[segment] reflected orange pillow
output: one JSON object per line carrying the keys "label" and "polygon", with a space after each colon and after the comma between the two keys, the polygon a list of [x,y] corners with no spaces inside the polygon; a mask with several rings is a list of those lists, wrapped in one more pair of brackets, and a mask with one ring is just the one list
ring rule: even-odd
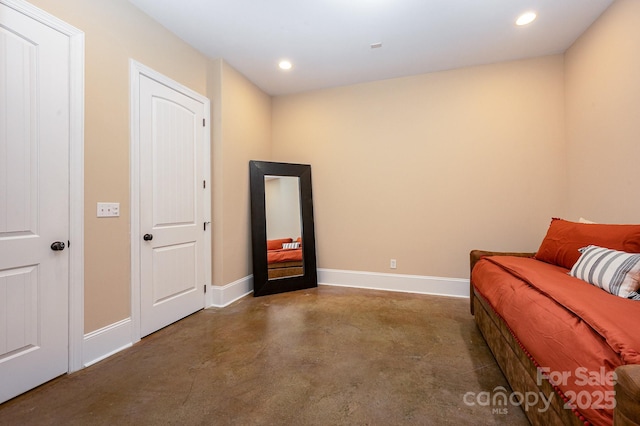
{"label": "reflected orange pillow", "polygon": [[535,259],[566,268],[571,269],[581,255],[579,249],[591,245],[632,253],[640,253],[640,225],[587,224],[567,221],[562,219],[553,218],[547,233],[539,249],[535,255]]}
{"label": "reflected orange pillow", "polygon": [[267,250],[277,250],[282,249],[282,245],[285,243],[290,243],[293,241],[292,238],[283,238],[279,239],[267,240]]}

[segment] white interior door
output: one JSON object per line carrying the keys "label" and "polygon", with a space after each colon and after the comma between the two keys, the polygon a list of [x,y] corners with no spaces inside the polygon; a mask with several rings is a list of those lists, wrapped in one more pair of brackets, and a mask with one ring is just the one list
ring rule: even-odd
{"label": "white interior door", "polygon": [[180,91],[178,87],[170,87],[146,75],[141,75],[139,83],[139,110],[140,230],[140,320],[141,338],[204,307],[205,276],[204,205],[205,156],[205,105],[200,101]]}
{"label": "white interior door", "polygon": [[[68,371],[69,250],[63,247],[69,240],[69,39],[57,31],[4,4],[0,6],[0,403]],[[50,246],[57,241],[59,250],[55,251]]]}

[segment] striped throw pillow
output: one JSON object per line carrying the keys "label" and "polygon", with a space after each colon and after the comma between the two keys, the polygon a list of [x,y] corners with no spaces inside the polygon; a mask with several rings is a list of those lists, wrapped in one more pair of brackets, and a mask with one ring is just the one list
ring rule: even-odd
{"label": "striped throw pillow", "polygon": [[570,272],[571,276],[581,279],[599,287],[612,294],[627,298],[633,298],[640,286],[640,254],[634,254],[613,250],[592,245],[580,249],[581,256],[572,268]]}

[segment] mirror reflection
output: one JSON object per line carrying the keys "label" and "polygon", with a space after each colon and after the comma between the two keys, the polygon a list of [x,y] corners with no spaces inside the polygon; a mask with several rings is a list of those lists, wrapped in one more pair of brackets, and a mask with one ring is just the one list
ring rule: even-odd
{"label": "mirror reflection", "polygon": [[264,175],[266,232],[268,279],[271,280],[304,275],[304,267],[302,245],[302,218],[300,204],[300,178],[295,176],[284,176]]}

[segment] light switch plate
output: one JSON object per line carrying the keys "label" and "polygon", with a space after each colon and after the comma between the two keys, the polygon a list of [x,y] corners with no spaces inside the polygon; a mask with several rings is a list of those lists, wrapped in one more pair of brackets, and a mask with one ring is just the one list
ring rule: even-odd
{"label": "light switch plate", "polygon": [[119,217],[119,207],[120,207],[119,203],[111,203],[97,202],[97,217]]}

